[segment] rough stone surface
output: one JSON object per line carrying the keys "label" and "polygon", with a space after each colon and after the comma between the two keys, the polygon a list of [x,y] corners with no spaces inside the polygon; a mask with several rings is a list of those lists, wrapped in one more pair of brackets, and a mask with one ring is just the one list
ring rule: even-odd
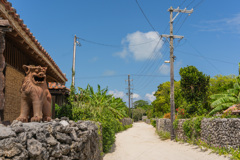
{"label": "rough stone surface", "polygon": [[98,131],[102,129],[100,125],[90,121],[82,121],[74,122],[67,119],[62,119],[60,120],[42,123],[30,122],[32,123],[23,123],[18,121],[14,121],[9,127],[0,126],[0,160],[4,159],[25,160],[57,160],[55,159],[64,160],[78,159],[81,160],[102,160],[101,152],[102,152],[101,140],[102,138]]}
{"label": "rough stone surface", "polygon": [[[210,145],[217,147],[220,147],[218,146],[229,148],[229,147],[236,148],[240,148],[240,119],[236,118],[228,118],[230,119],[222,118],[224,119],[218,118],[213,119],[209,118],[204,118],[201,122],[201,133],[199,138],[203,141]],[[175,134],[177,138],[182,140],[187,141],[188,137],[184,134],[183,125],[183,123],[188,119],[179,119],[178,122],[178,126],[176,130],[175,128]],[[170,132],[170,119],[157,119],[156,122],[156,126],[157,132],[161,130]]]}
{"label": "rough stone surface", "polygon": [[122,126],[133,124],[133,122],[131,118],[124,118],[119,121],[124,125]]}
{"label": "rough stone surface", "polygon": [[178,122],[178,126],[176,130],[175,128],[175,134],[177,138],[183,140],[183,141],[187,141],[188,137],[184,134],[183,125],[183,123],[188,119],[179,119]]}
{"label": "rough stone surface", "polygon": [[168,119],[162,118],[164,119],[156,119],[156,127],[157,131],[161,131],[170,132],[170,127],[171,121],[172,120]]}
{"label": "rough stone surface", "polygon": [[151,123],[151,120],[150,119],[146,119],[146,123],[149,124]]}
{"label": "rough stone surface", "polygon": [[201,139],[207,143],[212,145],[216,147],[216,146],[219,147],[219,146],[224,147],[228,147],[239,148],[240,146],[240,119],[236,118],[231,118],[227,119],[225,118],[221,119],[219,118],[213,119],[209,119],[205,118],[202,120],[201,127]]}

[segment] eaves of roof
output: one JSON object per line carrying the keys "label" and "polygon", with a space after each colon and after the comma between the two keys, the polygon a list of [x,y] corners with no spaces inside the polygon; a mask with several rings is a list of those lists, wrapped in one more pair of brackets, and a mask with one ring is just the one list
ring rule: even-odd
{"label": "eaves of roof", "polygon": [[13,8],[11,3],[6,0],[0,0],[0,11],[10,23],[12,28],[17,31],[17,32],[24,40],[33,50],[36,55],[37,53],[39,57],[52,69],[62,82],[66,82],[67,80],[66,76],[65,76],[57,65],[47,52],[41,45],[38,41],[33,35],[33,33],[31,33],[29,28],[27,28],[27,25],[23,23],[23,20],[19,18],[21,17],[16,13],[16,9]]}

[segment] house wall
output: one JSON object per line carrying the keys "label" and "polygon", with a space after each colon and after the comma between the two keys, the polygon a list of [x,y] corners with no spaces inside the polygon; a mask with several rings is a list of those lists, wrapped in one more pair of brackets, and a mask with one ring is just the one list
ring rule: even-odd
{"label": "house wall", "polygon": [[5,75],[6,79],[5,96],[5,100],[4,117],[4,121],[12,121],[16,119],[20,114],[21,96],[20,89],[22,85],[22,82],[24,78],[24,74],[13,67],[9,65],[7,65]]}

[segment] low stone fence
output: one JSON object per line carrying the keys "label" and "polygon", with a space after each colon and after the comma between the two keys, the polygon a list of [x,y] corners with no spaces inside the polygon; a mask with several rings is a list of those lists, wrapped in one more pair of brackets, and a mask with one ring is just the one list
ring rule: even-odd
{"label": "low stone fence", "polygon": [[201,139],[209,144],[211,144],[218,147],[220,146],[223,147],[227,147],[229,146],[235,148],[239,148],[240,146],[240,119],[236,118],[226,119],[225,118],[221,119],[220,118],[214,119],[209,119],[205,118],[202,120],[201,127]]}
{"label": "low stone fence", "polygon": [[142,116],[142,121],[144,121],[149,118],[146,116]]}
{"label": "low stone fence", "polygon": [[[240,119],[236,118],[230,118],[228,119],[224,118],[222,119],[218,118],[214,119],[210,118],[203,118],[201,122],[201,128],[200,139],[210,145],[217,147],[221,146],[222,147],[227,147],[240,148]],[[156,127],[157,131],[165,131],[170,132],[170,119],[157,119],[156,122]],[[183,123],[187,120],[185,119],[179,119],[177,128],[175,130],[175,134],[179,140],[180,139],[185,141],[189,138],[184,134],[183,126]],[[193,132],[195,132],[193,127]]]}
{"label": "low stone fence", "polygon": [[161,131],[170,132],[170,127],[171,121],[172,120],[163,118],[161,119],[156,119],[156,127],[157,131]]}
{"label": "low stone fence", "polygon": [[8,159],[21,160],[26,160],[28,159],[33,160],[37,159],[42,160],[53,160],[57,159],[66,160],[76,159],[83,160],[102,160],[101,154],[102,150],[100,124],[95,124],[95,122],[87,121],[79,121],[77,122],[65,120],[57,121],[42,123],[38,123],[34,122],[28,123],[22,123],[18,121],[14,121],[10,126],[6,127],[2,125],[0,127],[0,160]]}
{"label": "low stone fence", "polygon": [[134,121],[130,118],[124,118],[119,121],[123,124],[123,126],[132,124],[133,122]]}
{"label": "low stone fence", "polygon": [[146,119],[145,123],[146,122],[148,124],[152,123],[151,122],[151,120],[150,119]]}

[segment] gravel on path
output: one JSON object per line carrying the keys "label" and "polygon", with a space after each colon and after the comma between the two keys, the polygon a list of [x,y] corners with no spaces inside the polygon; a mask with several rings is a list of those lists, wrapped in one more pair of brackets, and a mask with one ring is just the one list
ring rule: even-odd
{"label": "gravel on path", "polygon": [[187,144],[187,143],[182,144],[177,142],[169,141],[171,140],[162,141],[159,137],[155,132],[155,128],[143,122],[138,122],[133,124],[133,127],[125,131],[121,132],[116,135],[116,140],[115,145],[116,147],[114,151],[105,155],[103,159],[106,160],[229,160],[229,158],[215,154],[210,151],[202,151],[196,146]]}

